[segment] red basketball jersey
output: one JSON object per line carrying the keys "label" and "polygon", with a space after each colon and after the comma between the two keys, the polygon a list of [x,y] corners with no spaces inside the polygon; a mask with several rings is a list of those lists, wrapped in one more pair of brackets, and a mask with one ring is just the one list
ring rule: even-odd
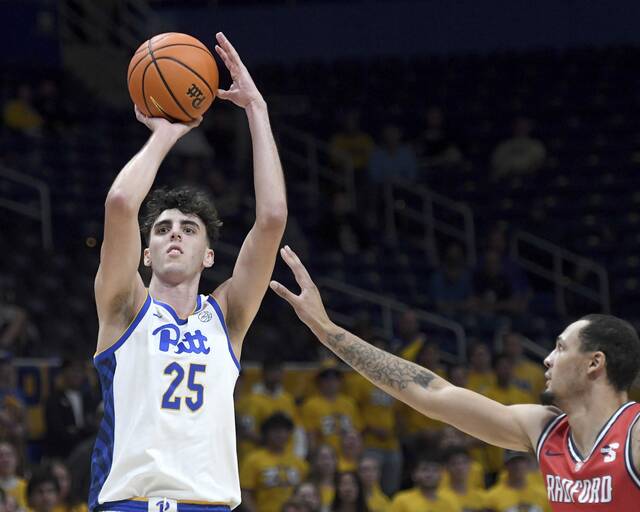
{"label": "red basketball jersey", "polygon": [[537,446],[537,455],[541,471],[546,484],[549,501],[554,512],[570,512],[582,510],[592,512],[638,512],[640,508],[640,474],[635,470],[631,456],[631,430],[640,417],[640,403],[628,402],[619,408],[604,426],[597,437],[591,452],[584,456],[580,454],[572,438],[570,426],[567,417],[563,414],[553,419],[542,433]]}

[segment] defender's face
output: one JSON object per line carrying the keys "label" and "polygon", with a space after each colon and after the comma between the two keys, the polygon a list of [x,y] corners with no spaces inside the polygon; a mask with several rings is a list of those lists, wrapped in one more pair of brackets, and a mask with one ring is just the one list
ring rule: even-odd
{"label": "defender's face", "polygon": [[590,358],[590,354],[581,350],[581,342],[579,336],[580,330],[588,324],[587,320],[580,320],[569,325],[562,334],[558,336],[555,349],[548,355],[544,362],[547,369],[545,373],[546,381],[545,395],[553,396],[554,401],[561,400],[572,396],[581,391],[585,387]]}
{"label": "defender's face", "polygon": [[152,227],[150,235],[149,246],[144,252],[144,262],[146,266],[152,267],[154,274],[160,275],[173,282],[179,282],[213,265],[213,252],[208,246],[206,227],[200,218],[196,215],[183,213],[177,208],[163,211]]}

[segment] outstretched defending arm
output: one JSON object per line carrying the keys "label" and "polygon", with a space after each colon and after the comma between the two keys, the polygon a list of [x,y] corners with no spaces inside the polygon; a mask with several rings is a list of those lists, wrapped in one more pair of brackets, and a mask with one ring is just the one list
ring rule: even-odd
{"label": "outstretched defending arm", "polygon": [[163,119],[146,117],[136,107],[136,117],[152,131],[152,135],[142,149],[125,165],[116,178],[110,189],[105,202],[105,216],[104,237],[101,249],[100,265],[95,280],[95,293],[97,309],[100,324],[97,351],[101,352],[113,344],[129,323],[145,299],[144,286],[138,272],[138,268],[141,254],[141,244],[138,217],[139,210],[155,179],[158,169],[166,155],[178,139],[200,123],[201,119],[189,124],[171,123]]}
{"label": "outstretched defending arm", "polygon": [[261,303],[271,278],[279,245],[284,232],[287,216],[286,194],[283,173],[278,153],[270,125],[267,105],[235,49],[222,33],[218,33],[216,50],[230,72],[233,82],[229,90],[218,90],[218,96],[245,109],[247,116],[252,139],[256,212],[255,222],[243,243],[236,262],[231,279],[221,285],[214,293],[224,306],[231,340],[235,353],[239,356],[243,339]]}
{"label": "outstretched defending arm", "polygon": [[378,387],[427,416],[449,424],[485,442],[508,449],[523,451],[532,451],[545,425],[558,414],[557,410],[538,405],[529,404],[506,406],[466,389],[455,386],[427,369],[377,348],[373,346],[332,322],[325,311],[319,292],[298,257],[288,246],[280,250],[282,257],[292,270],[301,290],[300,295],[296,295],[276,281],[271,281],[271,288],[280,296],[292,305],[298,316],[312,331],[320,341],[347,363]]}

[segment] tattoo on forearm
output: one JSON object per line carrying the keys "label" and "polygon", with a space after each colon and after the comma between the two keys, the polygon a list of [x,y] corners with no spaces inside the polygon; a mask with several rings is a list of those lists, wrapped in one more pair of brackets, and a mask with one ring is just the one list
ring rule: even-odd
{"label": "tattoo on forearm", "polygon": [[347,338],[346,333],[342,332],[327,335],[326,343],[338,356],[355,369],[376,383],[389,386],[398,390],[404,390],[410,383],[414,383],[426,389],[435,378],[435,374],[415,364],[377,348],[354,336]]}

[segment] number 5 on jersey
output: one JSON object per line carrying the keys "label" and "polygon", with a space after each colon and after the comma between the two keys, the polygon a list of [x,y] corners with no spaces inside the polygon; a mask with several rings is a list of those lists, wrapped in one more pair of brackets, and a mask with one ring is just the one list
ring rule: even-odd
{"label": "number 5 on jersey", "polygon": [[[164,371],[165,375],[175,375],[164,394],[163,394],[161,407],[164,409],[177,410],[181,409],[182,396],[173,397],[173,395],[184,379],[185,371],[179,363],[173,362],[166,367]],[[184,398],[187,407],[192,411],[196,411],[203,405],[204,397],[204,389],[203,385],[195,382],[197,372],[206,372],[206,365],[200,364],[190,364],[188,372],[187,388],[195,393],[195,400],[192,395]]]}

